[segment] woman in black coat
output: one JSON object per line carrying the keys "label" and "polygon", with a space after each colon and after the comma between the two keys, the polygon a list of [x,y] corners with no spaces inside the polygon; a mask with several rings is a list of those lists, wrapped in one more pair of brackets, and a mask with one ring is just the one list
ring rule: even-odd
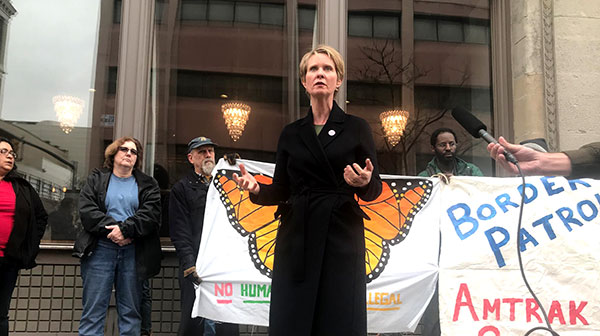
{"label": "woman in black coat", "polygon": [[0,142],[0,336],[8,335],[8,315],[12,293],[15,287],[19,269],[25,268],[29,269],[36,266],[35,259],[39,250],[39,244],[46,228],[48,216],[38,195],[31,185],[15,173],[17,155],[14,151],[12,143],[8,139],[1,137]]}
{"label": "woman in black coat", "polygon": [[[282,223],[277,236],[273,274],[270,313],[270,335],[366,335],[366,280],[363,214],[355,199],[355,195],[366,201],[374,200],[381,192],[381,183],[377,169],[375,148],[370,128],[365,120],[344,113],[333,100],[335,93],[342,82],[344,71],[343,60],[336,50],[328,46],[320,46],[304,55],[300,64],[300,76],[311,101],[311,108],[306,117],[286,126],[279,139],[273,183],[269,185],[260,184],[240,165],[241,176],[233,176],[242,189],[250,190],[250,198],[255,203],[263,205],[278,205]],[[365,162],[364,168],[357,164]]]}

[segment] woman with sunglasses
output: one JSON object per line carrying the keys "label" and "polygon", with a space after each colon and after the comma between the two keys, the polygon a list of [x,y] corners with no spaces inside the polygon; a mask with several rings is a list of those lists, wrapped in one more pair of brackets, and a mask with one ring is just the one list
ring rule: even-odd
{"label": "woman with sunglasses", "polygon": [[38,195],[31,185],[25,180],[17,175],[15,162],[17,158],[13,144],[6,138],[0,136],[0,336],[8,335],[8,315],[12,293],[15,287],[19,269],[29,269],[36,266],[35,259],[38,253],[40,240],[46,228],[48,216]]}
{"label": "woman with sunglasses", "polygon": [[112,290],[114,285],[120,335],[139,335],[141,326],[141,308],[142,282],[159,273],[161,255],[159,235],[160,215],[160,191],[156,180],[138,170],[142,163],[142,146],[138,140],[130,137],[123,137],[116,140],[105,149],[104,169],[95,169],[90,175],[81,191],[79,199],[79,209],[83,230],[75,242],[74,255],[81,258],[81,273],[83,281],[83,310],[79,327],[79,335],[104,335],[105,320]]}

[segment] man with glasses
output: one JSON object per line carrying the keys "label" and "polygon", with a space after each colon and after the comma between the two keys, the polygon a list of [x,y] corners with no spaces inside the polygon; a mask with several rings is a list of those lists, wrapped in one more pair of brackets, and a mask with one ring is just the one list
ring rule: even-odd
{"label": "man with glasses", "polygon": [[170,235],[179,259],[179,278],[181,297],[181,320],[178,335],[200,335],[200,331],[204,331],[203,335],[239,335],[238,326],[233,324],[221,324],[207,319],[197,318],[190,318],[195,298],[195,286],[199,285],[201,280],[196,272],[195,266],[202,234],[204,214],[207,192],[212,176],[212,172],[215,166],[215,156],[214,149],[217,145],[210,139],[205,137],[198,137],[189,141],[187,159],[194,169],[188,175],[174,184],[171,190],[169,205],[169,215]]}
{"label": "man with glasses", "polygon": [[461,159],[456,156],[457,141],[455,132],[451,129],[447,128],[439,128],[432,133],[430,141],[431,145],[431,149],[434,154],[434,158],[429,162],[425,170],[419,173],[419,176],[429,177],[440,173],[449,176],[483,176],[482,172],[476,165],[467,162]]}

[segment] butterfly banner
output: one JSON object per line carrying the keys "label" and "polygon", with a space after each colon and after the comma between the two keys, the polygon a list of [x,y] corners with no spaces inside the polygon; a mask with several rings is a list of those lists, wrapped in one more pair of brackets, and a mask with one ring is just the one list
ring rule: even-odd
{"label": "butterfly banner", "polygon": [[[415,330],[424,311],[433,295],[437,280],[439,251],[439,199],[436,195],[438,188],[437,182],[423,178],[395,176],[383,176],[383,193],[373,202],[358,201],[361,208],[371,219],[365,221],[365,275],[367,279],[367,311],[369,332],[399,332]],[[192,316],[201,316],[224,322],[268,326],[268,321],[274,251],[279,220],[274,216],[277,207],[256,205],[249,201],[247,192],[240,190],[232,179],[232,173],[239,173],[239,168],[220,159],[215,169],[213,179],[208,192],[202,237],[196,266],[198,274],[203,280],[198,289]],[[260,183],[271,183],[274,164],[239,159]]]}
{"label": "butterfly banner", "polygon": [[[552,328],[562,336],[600,335],[600,180],[570,180],[560,177],[527,177],[525,188],[521,186],[521,178],[479,178],[453,177],[450,185],[442,185],[436,196],[440,198],[441,228],[441,244],[439,294],[442,335],[480,335],[484,336],[523,335],[534,327],[545,326],[542,309],[546,312]],[[541,304],[540,308],[526,287],[519,268],[517,250],[520,250],[525,276]],[[522,193],[525,194],[521,230],[517,232]],[[535,331],[534,335],[550,335],[549,332]],[[521,236],[520,245],[517,245],[517,235]]]}

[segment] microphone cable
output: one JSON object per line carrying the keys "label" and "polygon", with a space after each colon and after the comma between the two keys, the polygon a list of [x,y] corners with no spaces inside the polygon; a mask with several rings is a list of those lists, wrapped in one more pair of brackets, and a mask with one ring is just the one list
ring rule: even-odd
{"label": "microphone cable", "polygon": [[521,201],[518,221],[517,232],[517,252],[519,267],[520,272],[523,280],[528,290],[534,299],[541,311],[547,327],[541,326],[535,327],[527,331],[524,336],[528,336],[533,332],[537,330],[544,330],[550,332],[554,336],[561,336],[553,330],[549,321],[545,310],[538,298],[530,286],[525,274],[522,259],[520,245],[521,247],[521,234],[520,234],[522,223],[522,217],[524,205],[525,193],[525,185],[526,187],[525,177],[522,171],[518,162],[515,164],[519,172],[519,176],[521,177],[522,181],[522,188]]}

